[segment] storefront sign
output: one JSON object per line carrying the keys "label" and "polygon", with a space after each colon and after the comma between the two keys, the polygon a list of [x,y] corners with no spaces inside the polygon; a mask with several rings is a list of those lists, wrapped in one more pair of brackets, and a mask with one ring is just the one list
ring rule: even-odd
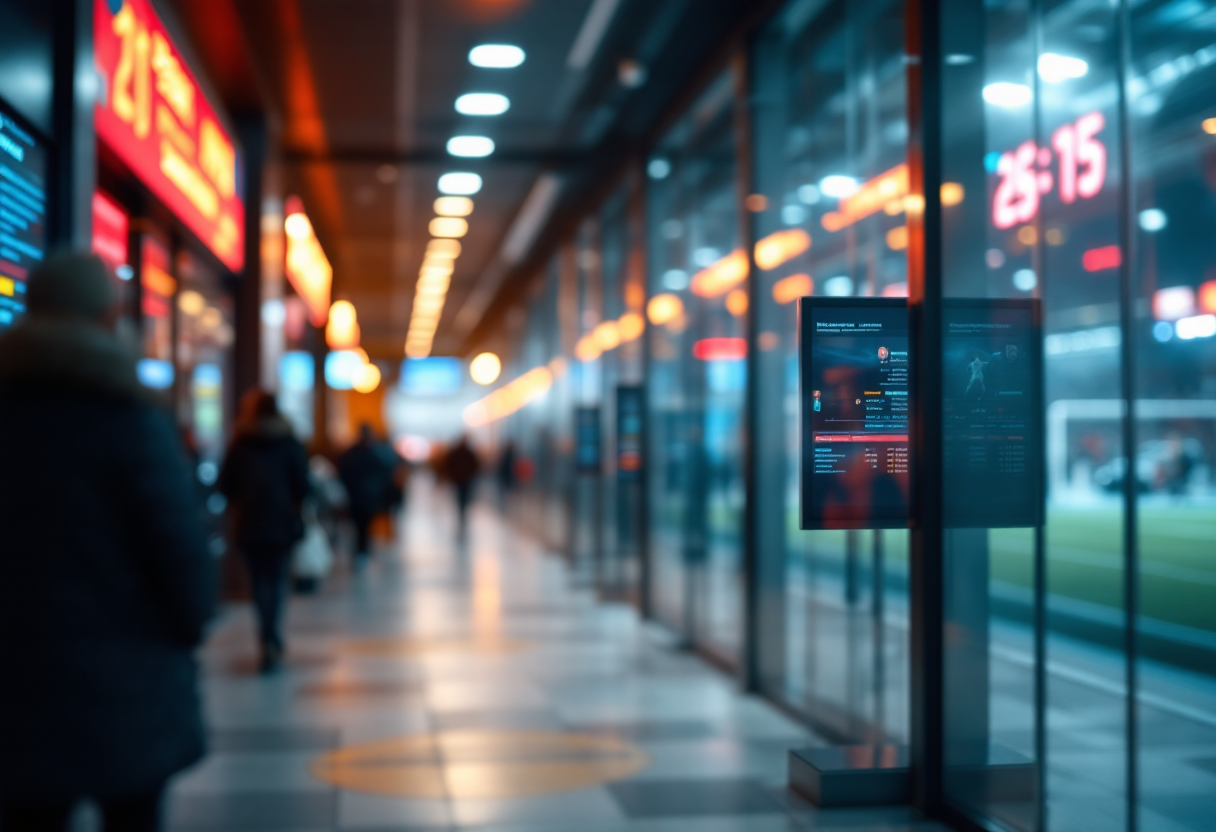
{"label": "storefront sign", "polygon": [[148,0],[94,0],[94,55],[102,86],[94,115],[97,134],[150,190],[233,272],[243,268],[244,207],[240,194],[242,175],[237,149],[193,77]]}

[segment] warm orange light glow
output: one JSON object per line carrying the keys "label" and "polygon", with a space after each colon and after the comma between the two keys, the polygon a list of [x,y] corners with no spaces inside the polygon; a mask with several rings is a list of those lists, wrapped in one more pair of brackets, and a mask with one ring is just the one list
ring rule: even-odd
{"label": "warm orange light glow", "polygon": [[1216,314],[1216,280],[1211,280],[1200,285],[1198,293],[1198,301],[1200,312],[1204,314]]}
{"label": "warm orange light glow", "polygon": [[772,233],[756,243],[754,255],[757,266],[764,270],[772,270],[784,264],[795,257],[805,252],[811,247],[812,241],[810,236],[804,229],[793,228]]}
{"label": "warm orange light glow", "polygon": [[650,300],[647,306],[647,316],[651,324],[657,326],[663,325],[682,315],[684,309],[682,301],[677,295],[666,293],[657,295]]}
{"label": "warm orange light glow", "polygon": [[450,277],[439,274],[424,274],[418,281],[416,287],[416,293],[420,295],[445,295],[450,285]]}
{"label": "warm orange light glow", "polygon": [[728,294],[725,303],[727,309],[730,314],[736,317],[742,317],[747,311],[749,303],[747,292],[741,289],[735,289]]}
{"label": "warm orange light glow", "polygon": [[908,194],[909,180],[907,164],[901,164],[862,184],[855,193],[848,197],[840,200],[837,211],[830,212],[822,218],[821,223],[826,230],[833,232],[840,230],[882,210],[893,200]]}
{"label": "warm orange light glow", "polygon": [[454,261],[450,259],[445,259],[428,257],[424,260],[420,270],[420,275],[427,276],[432,275],[436,275],[444,277],[450,276],[454,271]]}
{"label": "warm orange light glow", "polygon": [[593,361],[599,358],[602,353],[602,349],[592,334],[588,334],[579,339],[575,347],[575,357],[580,361],[586,363]]}
{"label": "warm orange light glow", "polygon": [[443,259],[452,260],[458,257],[461,253],[462,247],[460,242],[454,239],[433,239],[428,242],[425,254],[427,258]]}
{"label": "warm orange light glow", "polygon": [[284,224],[287,240],[285,272],[292,285],[309,310],[309,317],[314,326],[322,326],[327,323],[330,303],[333,270],[297,197],[290,197],[287,201],[287,214]]}
{"label": "warm orange light glow", "polygon": [[359,369],[355,371],[353,381],[353,387],[355,391],[365,394],[373,392],[379,385],[381,380],[381,372],[375,364],[365,363]]}
{"label": "warm orange light glow", "polygon": [[1216,135],[1216,118],[1209,118],[1202,121],[1202,128],[1207,134]]}
{"label": "warm orange light glow", "polygon": [[964,201],[965,192],[963,186],[959,183],[947,182],[942,184],[940,191],[941,200],[943,205],[947,207],[957,205]]}
{"label": "warm orange light glow", "polygon": [[469,370],[471,379],[479,385],[486,386],[491,384],[499,378],[502,369],[501,361],[497,355],[491,352],[484,352],[475,357],[470,363]]}
{"label": "warm orange light glow", "polygon": [[716,297],[725,293],[747,279],[749,270],[748,258],[745,251],[736,249],[694,275],[690,284],[690,290],[696,295],[707,298]]}
{"label": "warm orange light glow", "polygon": [[888,231],[886,235],[886,242],[889,248],[896,251],[907,249],[909,239],[907,226],[899,226]]}
{"label": "warm orange light glow", "polygon": [[800,273],[782,279],[776,282],[772,289],[772,295],[776,303],[784,305],[795,301],[803,297],[812,296],[814,288],[814,281],[809,275]]}
{"label": "warm orange light glow", "polygon": [[473,200],[467,197],[459,196],[444,196],[436,199],[433,206],[436,214],[442,217],[467,217],[472,213],[474,206]]}
{"label": "warm orange light glow", "polygon": [[547,366],[541,366],[533,369],[465,408],[463,413],[466,426],[473,428],[484,426],[514,413],[533,401],[543,396],[553,384],[553,374]]}
{"label": "warm orange light glow", "polygon": [[595,327],[591,334],[599,348],[604,352],[610,351],[616,348],[620,344],[621,340],[619,329],[616,321],[605,321]]}
{"label": "warm orange light glow", "polygon": [[468,230],[468,224],[466,220],[454,217],[436,217],[430,221],[428,229],[432,236],[438,238],[460,238],[466,235]]}
{"label": "warm orange light glow", "polygon": [[347,300],[338,300],[331,306],[326,327],[326,342],[332,350],[346,350],[358,347],[360,334],[355,307]]}
{"label": "warm orange light glow", "polygon": [[645,320],[641,314],[634,312],[629,312],[622,315],[618,322],[618,326],[621,342],[624,343],[630,342],[640,337],[645,332]]}

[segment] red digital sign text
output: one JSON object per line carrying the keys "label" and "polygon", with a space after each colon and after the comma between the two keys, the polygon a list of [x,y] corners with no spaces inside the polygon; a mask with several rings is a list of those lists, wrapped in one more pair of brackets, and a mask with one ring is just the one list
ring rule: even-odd
{"label": "red digital sign text", "polygon": [[[1091,112],[1058,129],[1052,134],[1051,147],[1038,147],[1034,141],[1024,142],[1013,151],[1002,154],[997,165],[997,174],[1000,178],[993,200],[993,224],[1000,229],[1007,229],[1030,221],[1038,213],[1042,196],[1057,189],[1061,201],[1067,204],[1096,196],[1103,188],[1107,171],[1107,150],[1098,137],[1106,124],[1101,112]],[[1058,162],[1056,175],[1051,172],[1052,162]]]}

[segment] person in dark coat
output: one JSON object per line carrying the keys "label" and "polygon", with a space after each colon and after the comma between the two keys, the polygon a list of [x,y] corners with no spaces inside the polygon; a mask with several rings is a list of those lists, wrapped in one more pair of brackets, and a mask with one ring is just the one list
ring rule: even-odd
{"label": "person in dark coat", "polygon": [[76,802],[87,797],[99,802],[107,831],[148,832],[159,829],[161,795],[168,779],[204,756],[204,736],[194,655],[213,609],[218,569],[206,546],[195,490],[172,417],[137,380],[135,353],[115,335],[116,293],[102,261],[87,254],[62,254],[51,257],[28,277],[27,315],[0,337],[0,688],[0,828],[8,832],[63,832]]}
{"label": "person in dark coat", "polygon": [[458,534],[462,538],[467,534],[467,513],[472,497],[474,483],[481,469],[481,462],[469,442],[467,436],[462,435],[456,444],[448,450],[444,460],[443,468],[445,477],[454,486],[458,513]]}
{"label": "person in dark coat", "polygon": [[370,555],[370,528],[375,517],[387,509],[392,485],[392,471],[378,447],[374,433],[370,425],[364,423],[360,428],[358,440],[339,457],[337,464],[339,475],[348,494],[348,510],[356,532],[356,557],[362,559]]}
{"label": "person in dark coat", "polygon": [[262,670],[268,672],[279,664],[285,649],[281,623],[293,547],[303,538],[302,504],[309,490],[307,452],[295,437],[290,425],[279,412],[274,395],[258,389],[251,389],[243,396],[236,431],[221,468],[217,486],[228,502],[231,540],[246,561],[258,623]]}

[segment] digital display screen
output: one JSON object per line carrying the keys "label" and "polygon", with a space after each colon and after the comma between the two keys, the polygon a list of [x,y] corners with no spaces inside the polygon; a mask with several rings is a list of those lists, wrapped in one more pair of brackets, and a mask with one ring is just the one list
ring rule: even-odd
{"label": "digital display screen", "polygon": [[425,358],[408,358],[402,363],[399,386],[407,393],[417,396],[446,396],[454,394],[460,390],[464,376],[464,367],[459,359],[451,357],[429,357]]}
{"label": "digital display screen", "polygon": [[944,519],[946,527],[1031,527],[1041,523],[1043,508],[1040,378],[1039,302],[1035,300],[978,300],[947,300],[943,308],[943,375]]}
{"label": "digital display screen", "polygon": [[0,329],[9,326],[24,312],[26,303],[26,283],[29,273],[44,257],[47,235],[47,152],[44,146],[9,116],[4,110],[0,108]]}
{"label": "digital display screen", "polygon": [[577,473],[599,473],[602,467],[601,460],[601,428],[600,411],[598,407],[577,407],[575,414],[575,462]]}
{"label": "digital display screen", "polygon": [[909,526],[909,396],[910,392],[909,319],[907,304],[903,298],[805,298],[799,301],[802,463],[801,529],[897,528]]}
{"label": "digital display screen", "polygon": [[617,435],[616,439],[617,477],[619,482],[633,482],[639,480],[642,466],[643,420],[643,402],[642,387],[635,385],[618,385],[616,393],[616,419]]}

